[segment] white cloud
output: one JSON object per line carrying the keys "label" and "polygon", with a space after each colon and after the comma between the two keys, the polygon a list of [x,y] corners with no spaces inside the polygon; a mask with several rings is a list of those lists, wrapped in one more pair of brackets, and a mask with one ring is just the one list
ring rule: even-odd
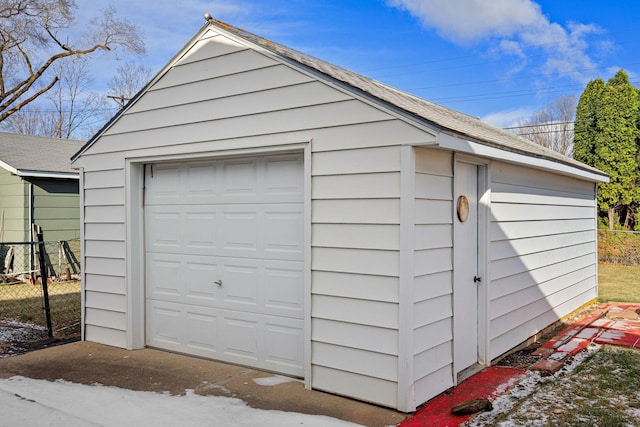
{"label": "white cloud", "polygon": [[524,28],[536,25],[542,15],[540,10],[540,6],[529,0],[494,0],[490,1],[482,0],[388,0],[390,5],[405,9],[418,18],[425,26],[435,28],[441,36],[460,44],[471,43],[478,39],[493,36],[510,36]]}
{"label": "white cloud", "polygon": [[521,120],[529,118],[533,115],[536,109],[532,107],[518,107],[520,108],[494,112],[481,117],[482,121],[489,123],[501,128],[516,126]]}
{"label": "white cloud", "polygon": [[487,42],[493,44],[494,50],[504,55],[515,55],[521,62],[510,73],[520,71],[526,64],[525,52],[540,51],[547,57],[540,70],[547,76],[558,73],[566,74],[575,80],[584,81],[589,73],[585,70],[595,68],[595,64],[588,54],[589,47],[588,37],[602,30],[597,26],[571,22],[564,26],[556,22],[552,22],[543,12],[539,4],[530,0],[388,0],[386,4],[406,10],[418,19],[425,27],[435,29],[440,36],[458,45],[471,45]]}

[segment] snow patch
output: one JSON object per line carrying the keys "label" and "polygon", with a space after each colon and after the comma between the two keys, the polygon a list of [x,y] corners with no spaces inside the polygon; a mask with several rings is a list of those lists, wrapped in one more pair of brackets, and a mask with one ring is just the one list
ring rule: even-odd
{"label": "snow patch", "polygon": [[22,343],[42,339],[46,336],[46,328],[41,326],[28,323],[25,323],[14,320],[2,320],[0,323],[0,347],[0,359],[21,353],[18,343]]}
{"label": "snow patch", "polygon": [[276,376],[260,378],[254,378],[253,381],[257,384],[263,386],[275,386],[281,384],[295,381],[300,382],[300,380],[284,376],[276,375]]}
{"label": "snow patch", "polygon": [[17,376],[7,379],[0,379],[0,403],[3,425],[22,425],[37,426],[64,425],[68,427],[97,425],[106,427],[128,425],[152,425],[156,427],[183,425],[198,427],[202,426],[251,427],[259,425],[272,426],[339,427],[356,426],[355,424],[329,417],[279,411],[260,410],[249,407],[239,398],[197,395],[191,389],[182,396],[130,390],[98,385],[91,386],[72,383],[60,380],[54,381],[36,380]]}

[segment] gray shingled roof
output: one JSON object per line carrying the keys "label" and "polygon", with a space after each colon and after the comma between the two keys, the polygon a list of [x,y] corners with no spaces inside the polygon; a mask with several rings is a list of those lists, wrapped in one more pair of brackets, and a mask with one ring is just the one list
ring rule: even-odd
{"label": "gray shingled roof", "polygon": [[211,20],[209,24],[265,49],[282,58],[302,65],[323,74],[331,79],[404,111],[417,118],[448,132],[453,133],[485,145],[538,158],[544,159],[574,167],[603,176],[608,176],[603,172],[528,140],[467,115],[406,93],[366,77],[255,35],[246,31],[217,20]]}
{"label": "gray shingled roof", "polygon": [[70,157],[81,148],[84,142],[82,141],[24,135],[0,132],[0,161],[17,171],[18,175],[27,174],[34,172],[45,173],[78,173],[71,167]]}

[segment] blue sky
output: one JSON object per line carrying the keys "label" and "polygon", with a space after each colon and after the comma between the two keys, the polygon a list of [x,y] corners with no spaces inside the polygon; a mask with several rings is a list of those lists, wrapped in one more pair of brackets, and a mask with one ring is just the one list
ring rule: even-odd
{"label": "blue sky", "polygon": [[78,0],[80,20],[87,19],[109,4],[140,29],[147,47],[147,54],[139,59],[118,54],[98,60],[94,72],[97,86],[105,86],[120,62],[131,60],[148,65],[156,72],[204,25],[203,14],[208,11],[218,19],[429,100],[504,127],[530,116],[558,96],[580,94],[588,81],[598,77],[609,78],[620,68],[626,69],[636,87],[640,85],[640,61],[637,23],[640,17],[640,3],[633,0],[602,1],[592,0],[292,0],[231,0],[227,1],[123,0],[98,1]]}

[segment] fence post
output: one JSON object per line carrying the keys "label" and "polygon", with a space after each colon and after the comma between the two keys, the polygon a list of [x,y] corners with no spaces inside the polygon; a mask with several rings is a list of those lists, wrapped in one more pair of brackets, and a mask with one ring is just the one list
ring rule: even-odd
{"label": "fence post", "polygon": [[45,244],[42,231],[37,232],[38,257],[40,270],[41,281],[44,299],[44,307],[46,319],[48,335],[49,339],[53,337],[53,333],[49,300],[48,287],[48,274],[45,259]]}

